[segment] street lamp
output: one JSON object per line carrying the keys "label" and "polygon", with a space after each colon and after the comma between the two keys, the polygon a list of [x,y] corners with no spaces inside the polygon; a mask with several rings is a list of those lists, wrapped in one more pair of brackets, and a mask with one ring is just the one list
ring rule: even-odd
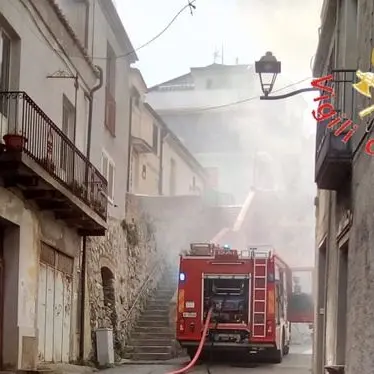
{"label": "street lamp", "polygon": [[266,52],[265,56],[262,56],[260,60],[255,62],[255,70],[257,74],[259,74],[261,85],[262,90],[266,98],[272,90],[278,74],[281,72],[281,62],[277,61],[277,59],[273,56],[272,52]]}
{"label": "street lamp", "polygon": [[262,56],[260,60],[255,62],[255,70],[257,74],[259,74],[261,85],[262,91],[264,94],[264,96],[260,96],[260,100],[278,100],[287,98],[301,93],[314,91],[318,91],[318,88],[314,87],[310,87],[304,88],[287,93],[282,95],[270,96],[268,95],[272,92],[274,84],[278,74],[281,73],[281,62],[277,60],[275,56],[270,52],[266,52],[264,56]]}

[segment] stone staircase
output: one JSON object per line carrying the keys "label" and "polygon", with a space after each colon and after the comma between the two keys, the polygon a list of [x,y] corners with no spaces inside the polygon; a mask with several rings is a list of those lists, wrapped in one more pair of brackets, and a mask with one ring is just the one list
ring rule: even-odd
{"label": "stone staircase", "polygon": [[170,325],[169,318],[170,302],[177,288],[177,268],[174,268],[174,272],[170,269],[166,270],[155,293],[147,303],[144,311],[136,323],[130,338],[129,343],[126,347],[126,351],[125,358],[136,361],[161,360],[167,360],[173,358],[173,345],[175,333]]}

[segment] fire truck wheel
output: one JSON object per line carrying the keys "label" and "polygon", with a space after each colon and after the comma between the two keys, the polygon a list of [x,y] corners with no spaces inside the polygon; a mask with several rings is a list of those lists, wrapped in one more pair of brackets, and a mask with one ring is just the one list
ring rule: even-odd
{"label": "fire truck wheel", "polygon": [[192,348],[187,348],[187,353],[191,360],[193,359],[197,351],[197,349],[195,348],[190,347]]}
{"label": "fire truck wheel", "polygon": [[193,359],[196,353],[196,349],[194,348],[187,348],[187,353],[191,360]]}

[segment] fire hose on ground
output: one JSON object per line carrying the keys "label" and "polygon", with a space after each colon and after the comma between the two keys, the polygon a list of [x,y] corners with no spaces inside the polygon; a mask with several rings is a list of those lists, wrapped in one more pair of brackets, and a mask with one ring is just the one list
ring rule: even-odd
{"label": "fire hose on ground", "polygon": [[208,312],[206,320],[204,326],[201,339],[197,350],[195,355],[188,365],[183,368],[167,373],[168,374],[183,374],[193,368],[197,361],[200,355],[205,343],[206,337],[208,330],[211,317],[213,311],[213,307],[211,307]]}

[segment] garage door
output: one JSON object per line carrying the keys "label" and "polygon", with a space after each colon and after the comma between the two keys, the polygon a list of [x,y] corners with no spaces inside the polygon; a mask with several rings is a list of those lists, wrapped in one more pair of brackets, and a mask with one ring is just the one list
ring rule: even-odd
{"label": "garage door", "polygon": [[70,346],[71,311],[72,307],[72,287],[73,259],[60,252],[42,242],[41,249],[39,275],[38,314],[39,343],[38,352],[40,361],[47,362],[69,362]]}

